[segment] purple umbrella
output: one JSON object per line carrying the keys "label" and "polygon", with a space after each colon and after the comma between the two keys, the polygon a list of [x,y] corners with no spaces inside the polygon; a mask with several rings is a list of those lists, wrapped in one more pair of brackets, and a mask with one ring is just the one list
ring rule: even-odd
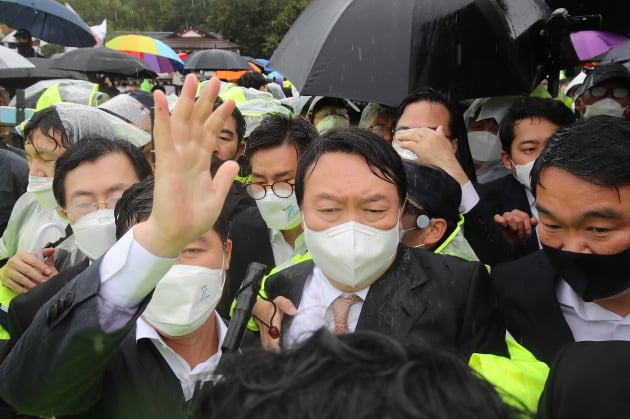
{"label": "purple umbrella", "polygon": [[588,30],[572,33],[570,36],[575,50],[578,56],[581,61],[587,61],[593,59],[602,54],[608,51],[617,45],[629,39],[629,38],[621,34],[603,31]]}

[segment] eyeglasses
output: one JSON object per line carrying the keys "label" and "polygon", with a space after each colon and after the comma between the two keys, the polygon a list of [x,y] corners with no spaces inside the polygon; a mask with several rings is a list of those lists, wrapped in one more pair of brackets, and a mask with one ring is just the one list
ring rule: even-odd
{"label": "eyeglasses", "polygon": [[368,128],[371,131],[375,134],[380,136],[383,137],[388,133],[393,134],[392,128],[388,126],[380,124],[376,125],[374,125]]}
{"label": "eyeglasses", "polygon": [[601,98],[607,95],[612,91],[612,96],[617,99],[623,99],[628,97],[630,92],[628,88],[624,87],[607,88],[600,86],[596,86],[589,89],[590,95],[596,98]]}
{"label": "eyeglasses", "polygon": [[250,197],[256,200],[263,199],[266,195],[268,188],[279,198],[288,198],[294,193],[295,184],[288,181],[279,181],[271,184],[255,183],[251,183],[244,186],[244,188]]}
{"label": "eyeglasses", "polygon": [[114,209],[117,203],[122,197],[113,197],[108,199],[104,202],[99,203],[95,202],[83,202],[75,204],[71,206],[67,209],[67,212],[73,215],[77,219],[88,214],[96,211],[99,209],[99,205],[104,205],[108,209]]}

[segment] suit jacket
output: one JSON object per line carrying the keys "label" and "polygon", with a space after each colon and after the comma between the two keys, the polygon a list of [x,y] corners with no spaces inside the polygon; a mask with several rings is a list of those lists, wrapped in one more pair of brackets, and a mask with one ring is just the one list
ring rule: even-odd
{"label": "suit jacket", "polygon": [[512,248],[505,238],[493,219],[493,214],[481,198],[478,204],[473,207],[468,213],[464,214],[464,224],[463,228],[465,237],[477,255],[481,262],[490,266],[494,266],[499,263],[509,261],[513,259],[513,255]]}
{"label": "suit jacket", "polygon": [[100,285],[99,260],[71,280],[52,298],[41,307],[32,322],[0,365],[0,397],[21,412],[29,414],[62,417],[68,415],[89,418],[169,418],[186,417],[186,405],[179,382],[150,340],[135,341],[135,322],[149,301],[148,296],[123,328],[112,333],[103,332],[98,319],[98,292]]}
{"label": "suit jacket", "polygon": [[[512,174],[505,176],[480,186],[479,191],[482,198],[487,204],[492,215],[499,214],[517,209],[527,213],[531,218],[532,214],[524,187],[516,180]],[[522,257],[539,249],[537,233],[535,232],[527,239],[514,247],[514,259]]]}
{"label": "suit jacket", "polygon": [[630,400],[627,393],[630,386],[630,341],[603,341],[601,342],[579,342],[565,346],[559,353],[551,367],[550,374],[539,404],[538,415],[539,419],[571,419],[576,418],[609,419],[630,418]]}
{"label": "suit jacket", "polygon": [[[356,330],[373,330],[396,336],[418,335],[437,345],[458,351],[467,359],[473,351],[506,355],[504,326],[498,315],[487,272],[482,264],[446,255],[438,255],[430,252],[399,245],[396,259],[387,271],[371,285],[359,316]],[[297,308],[301,300],[306,278],[311,275],[314,265],[310,260],[285,269],[267,278],[265,288],[270,298],[282,295],[289,298]],[[292,317],[284,316],[283,328],[290,327]]]}
{"label": "suit jacket", "polygon": [[245,276],[248,267],[251,262],[257,262],[265,264],[270,268],[276,265],[269,237],[269,231],[256,206],[254,205],[234,214],[231,221],[230,237],[232,241],[232,256],[223,291],[222,297],[217,309],[221,316],[228,318],[231,304]]}
{"label": "suit jacket", "polygon": [[573,335],[563,315],[556,297],[556,285],[559,278],[555,270],[541,249],[531,254],[509,263],[499,265],[493,269],[492,280],[500,310],[503,315],[507,329],[515,339],[535,355],[538,359],[550,364],[559,350],[566,344],[574,341]]}

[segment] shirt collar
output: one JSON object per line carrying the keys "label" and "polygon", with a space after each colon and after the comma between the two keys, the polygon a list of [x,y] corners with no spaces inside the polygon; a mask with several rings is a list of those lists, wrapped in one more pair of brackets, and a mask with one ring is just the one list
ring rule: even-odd
{"label": "shirt collar", "polygon": [[[342,295],[347,297],[352,294],[343,292],[333,286],[321,270],[316,265],[313,270],[313,280],[321,290],[322,306],[329,307],[336,298]],[[364,302],[366,298],[370,287],[370,285],[362,290],[352,293],[360,297]]]}

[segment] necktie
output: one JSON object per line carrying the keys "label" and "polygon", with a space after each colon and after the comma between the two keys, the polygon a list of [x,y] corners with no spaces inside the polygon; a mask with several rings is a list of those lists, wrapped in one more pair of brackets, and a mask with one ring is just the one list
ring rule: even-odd
{"label": "necktie", "polygon": [[348,319],[348,314],[351,306],[354,304],[362,301],[362,299],[354,294],[349,297],[345,297],[341,295],[334,300],[331,305],[331,310],[332,308],[335,324],[335,334],[344,334],[349,332],[347,321]]}

